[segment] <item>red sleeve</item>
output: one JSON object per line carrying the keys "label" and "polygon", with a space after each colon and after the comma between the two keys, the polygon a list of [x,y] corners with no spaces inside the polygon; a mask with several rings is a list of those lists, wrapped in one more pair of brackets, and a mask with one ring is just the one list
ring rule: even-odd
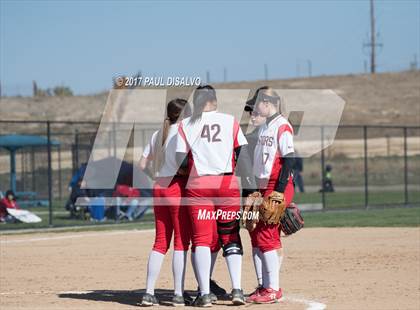
{"label": "red sleeve", "polygon": [[236,120],[234,120],[233,125],[233,137],[234,145],[234,149],[238,148],[240,145],[238,141],[239,124]]}

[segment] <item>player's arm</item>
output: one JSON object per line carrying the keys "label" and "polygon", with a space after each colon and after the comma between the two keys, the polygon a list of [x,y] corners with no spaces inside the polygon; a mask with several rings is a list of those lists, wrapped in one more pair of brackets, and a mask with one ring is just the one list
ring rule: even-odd
{"label": "player's arm", "polygon": [[179,172],[186,172],[188,169],[188,157],[187,155],[189,151],[189,149],[186,137],[181,123],[178,130],[178,133],[176,141],[176,152],[175,156],[176,162],[179,168]]}
{"label": "player's arm", "polygon": [[283,163],[279,179],[276,187],[276,191],[283,193],[284,193],[287,183],[288,185],[289,178],[291,175],[292,169],[294,165],[295,158],[295,154],[296,153],[292,152],[283,157]]}
{"label": "player's arm", "polygon": [[140,159],[139,166],[141,170],[145,170],[146,169],[149,162],[150,161],[153,159],[154,155],[154,147],[157,138],[158,132],[157,130],[152,136],[150,141],[149,142],[145,147],[142,155]]}
{"label": "player's arm", "polygon": [[278,142],[280,152],[282,156],[283,162],[281,172],[277,183],[276,190],[277,192],[284,193],[286,187],[288,183],[295,161],[295,157],[293,141],[293,136],[291,130],[289,131],[284,131],[281,135]]}
{"label": "player's arm", "polygon": [[252,161],[248,149],[248,143],[238,123],[235,120],[234,125],[234,145],[236,164],[237,168],[237,172],[241,178],[241,183],[243,191],[243,196],[247,196],[257,190],[255,179],[252,169]]}
{"label": "player's arm", "polygon": [[241,178],[241,182],[243,191],[243,196],[246,196],[256,191],[257,189],[255,178],[253,174],[252,167],[252,161],[248,151],[248,147],[246,144],[236,148],[235,150],[237,162],[236,161],[237,168],[237,172]]}

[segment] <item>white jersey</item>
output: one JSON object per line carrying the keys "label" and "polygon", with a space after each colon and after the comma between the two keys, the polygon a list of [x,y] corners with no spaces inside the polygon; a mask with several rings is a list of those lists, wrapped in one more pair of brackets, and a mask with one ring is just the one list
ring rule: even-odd
{"label": "white jersey", "polygon": [[259,128],[257,144],[254,151],[254,164],[253,168],[254,174],[257,178],[268,179],[278,178],[280,174],[282,163],[282,157],[294,152],[293,137],[293,129],[290,123],[282,116],[279,115],[269,122],[264,124]]}
{"label": "white jersey", "polygon": [[194,122],[190,122],[191,118],[187,118],[182,121],[179,128],[179,134],[177,138],[176,152],[189,153],[190,161],[191,175],[199,176],[208,175],[218,175],[226,173],[233,173],[234,169],[234,149],[247,143],[243,133],[238,123],[233,116],[215,111],[203,112],[201,117]]}
{"label": "white jersey", "polygon": [[[167,137],[164,145],[165,153],[165,157],[163,160],[163,164],[161,168],[156,175],[158,177],[168,177],[176,175],[179,167],[176,162],[176,156],[175,158],[176,148],[176,138],[178,131],[179,124],[172,124],[169,128]],[[153,160],[155,156],[155,145],[159,135],[159,130],[154,132],[149,143],[145,147],[143,154],[143,158],[144,157],[150,160]]]}

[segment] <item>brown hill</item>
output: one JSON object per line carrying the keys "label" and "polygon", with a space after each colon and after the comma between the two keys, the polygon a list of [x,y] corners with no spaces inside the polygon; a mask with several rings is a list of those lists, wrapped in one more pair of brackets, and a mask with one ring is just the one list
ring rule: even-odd
{"label": "brown hill", "polygon": [[[412,71],[410,72],[386,73],[370,75],[318,76],[320,77],[280,80],[223,83],[214,85],[218,88],[245,88],[254,89],[263,85],[268,85],[274,88],[291,89],[332,89],[346,100],[346,105],[341,124],[420,125],[420,71]],[[107,93],[91,96],[57,97],[34,98],[28,97],[5,97],[0,99],[0,120],[64,120],[99,121],[107,99]],[[169,96],[189,96],[192,88],[170,89]],[[151,123],[159,122],[162,118],[159,112],[149,118]]]}

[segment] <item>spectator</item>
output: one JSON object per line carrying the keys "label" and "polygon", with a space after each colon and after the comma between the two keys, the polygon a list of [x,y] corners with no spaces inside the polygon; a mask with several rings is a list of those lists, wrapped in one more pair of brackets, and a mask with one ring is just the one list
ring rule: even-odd
{"label": "spectator", "polygon": [[[131,222],[134,218],[140,218],[144,214],[148,207],[149,206],[139,206],[139,199],[141,195],[139,190],[135,188],[125,185],[119,184],[121,185],[117,185],[113,196],[121,198],[123,199],[119,199],[116,208],[116,215],[119,220],[125,217]],[[127,206],[127,209],[125,213],[121,211],[120,207]],[[126,199],[122,198],[122,197],[126,197]]]}
{"label": "spectator", "polygon": [[324,191],[325,192],[335,192],[332,179],[332,166],[328,164],[329,165],[326,165],[324,177],[324,183],[322,188],[320,191],[320,192]]}
{"label": "spectator", "polygon": [[81,197],[85,197],[86,200],[88,200],[88,191],[81,188],[83,184],[83,178],[87,167],[87,163],[83,163],[72,177],[72,178],[69,184],[69,189],[70,195],[68,200],[64,208],[70,212],[70,217],[75,218],[86,218],[88,211],[88,206],[77,206],[76,204],[77,198]]}
{"label": "spectator", "polygon": [[4,223],[7,222],[14,222],[14,218],[8,214],[7,210],[10,209],[20,209],[16,201],[16,197],[13,191],[11,190],[7,190],[5,196],[0,201],[0,222]]}
{"label": "spectator", "polygon": [[72,177],[72,178],[69,184],[69,190],[71,193],[71,189],[75,187],[80,186],[80,184],[86,171],[87,163],[82,163],[78,170],[75,173]]}
{"label": "spectator", "polygon": [[[295,158],[295,163],[293,169],[293,173],[294,181],[298,188],[301,193],[304,193],[304,182],[302,173],[303,171],[303,160],[301,157],[297,156]],[[294,154],[298,155],[297,152]]]}

